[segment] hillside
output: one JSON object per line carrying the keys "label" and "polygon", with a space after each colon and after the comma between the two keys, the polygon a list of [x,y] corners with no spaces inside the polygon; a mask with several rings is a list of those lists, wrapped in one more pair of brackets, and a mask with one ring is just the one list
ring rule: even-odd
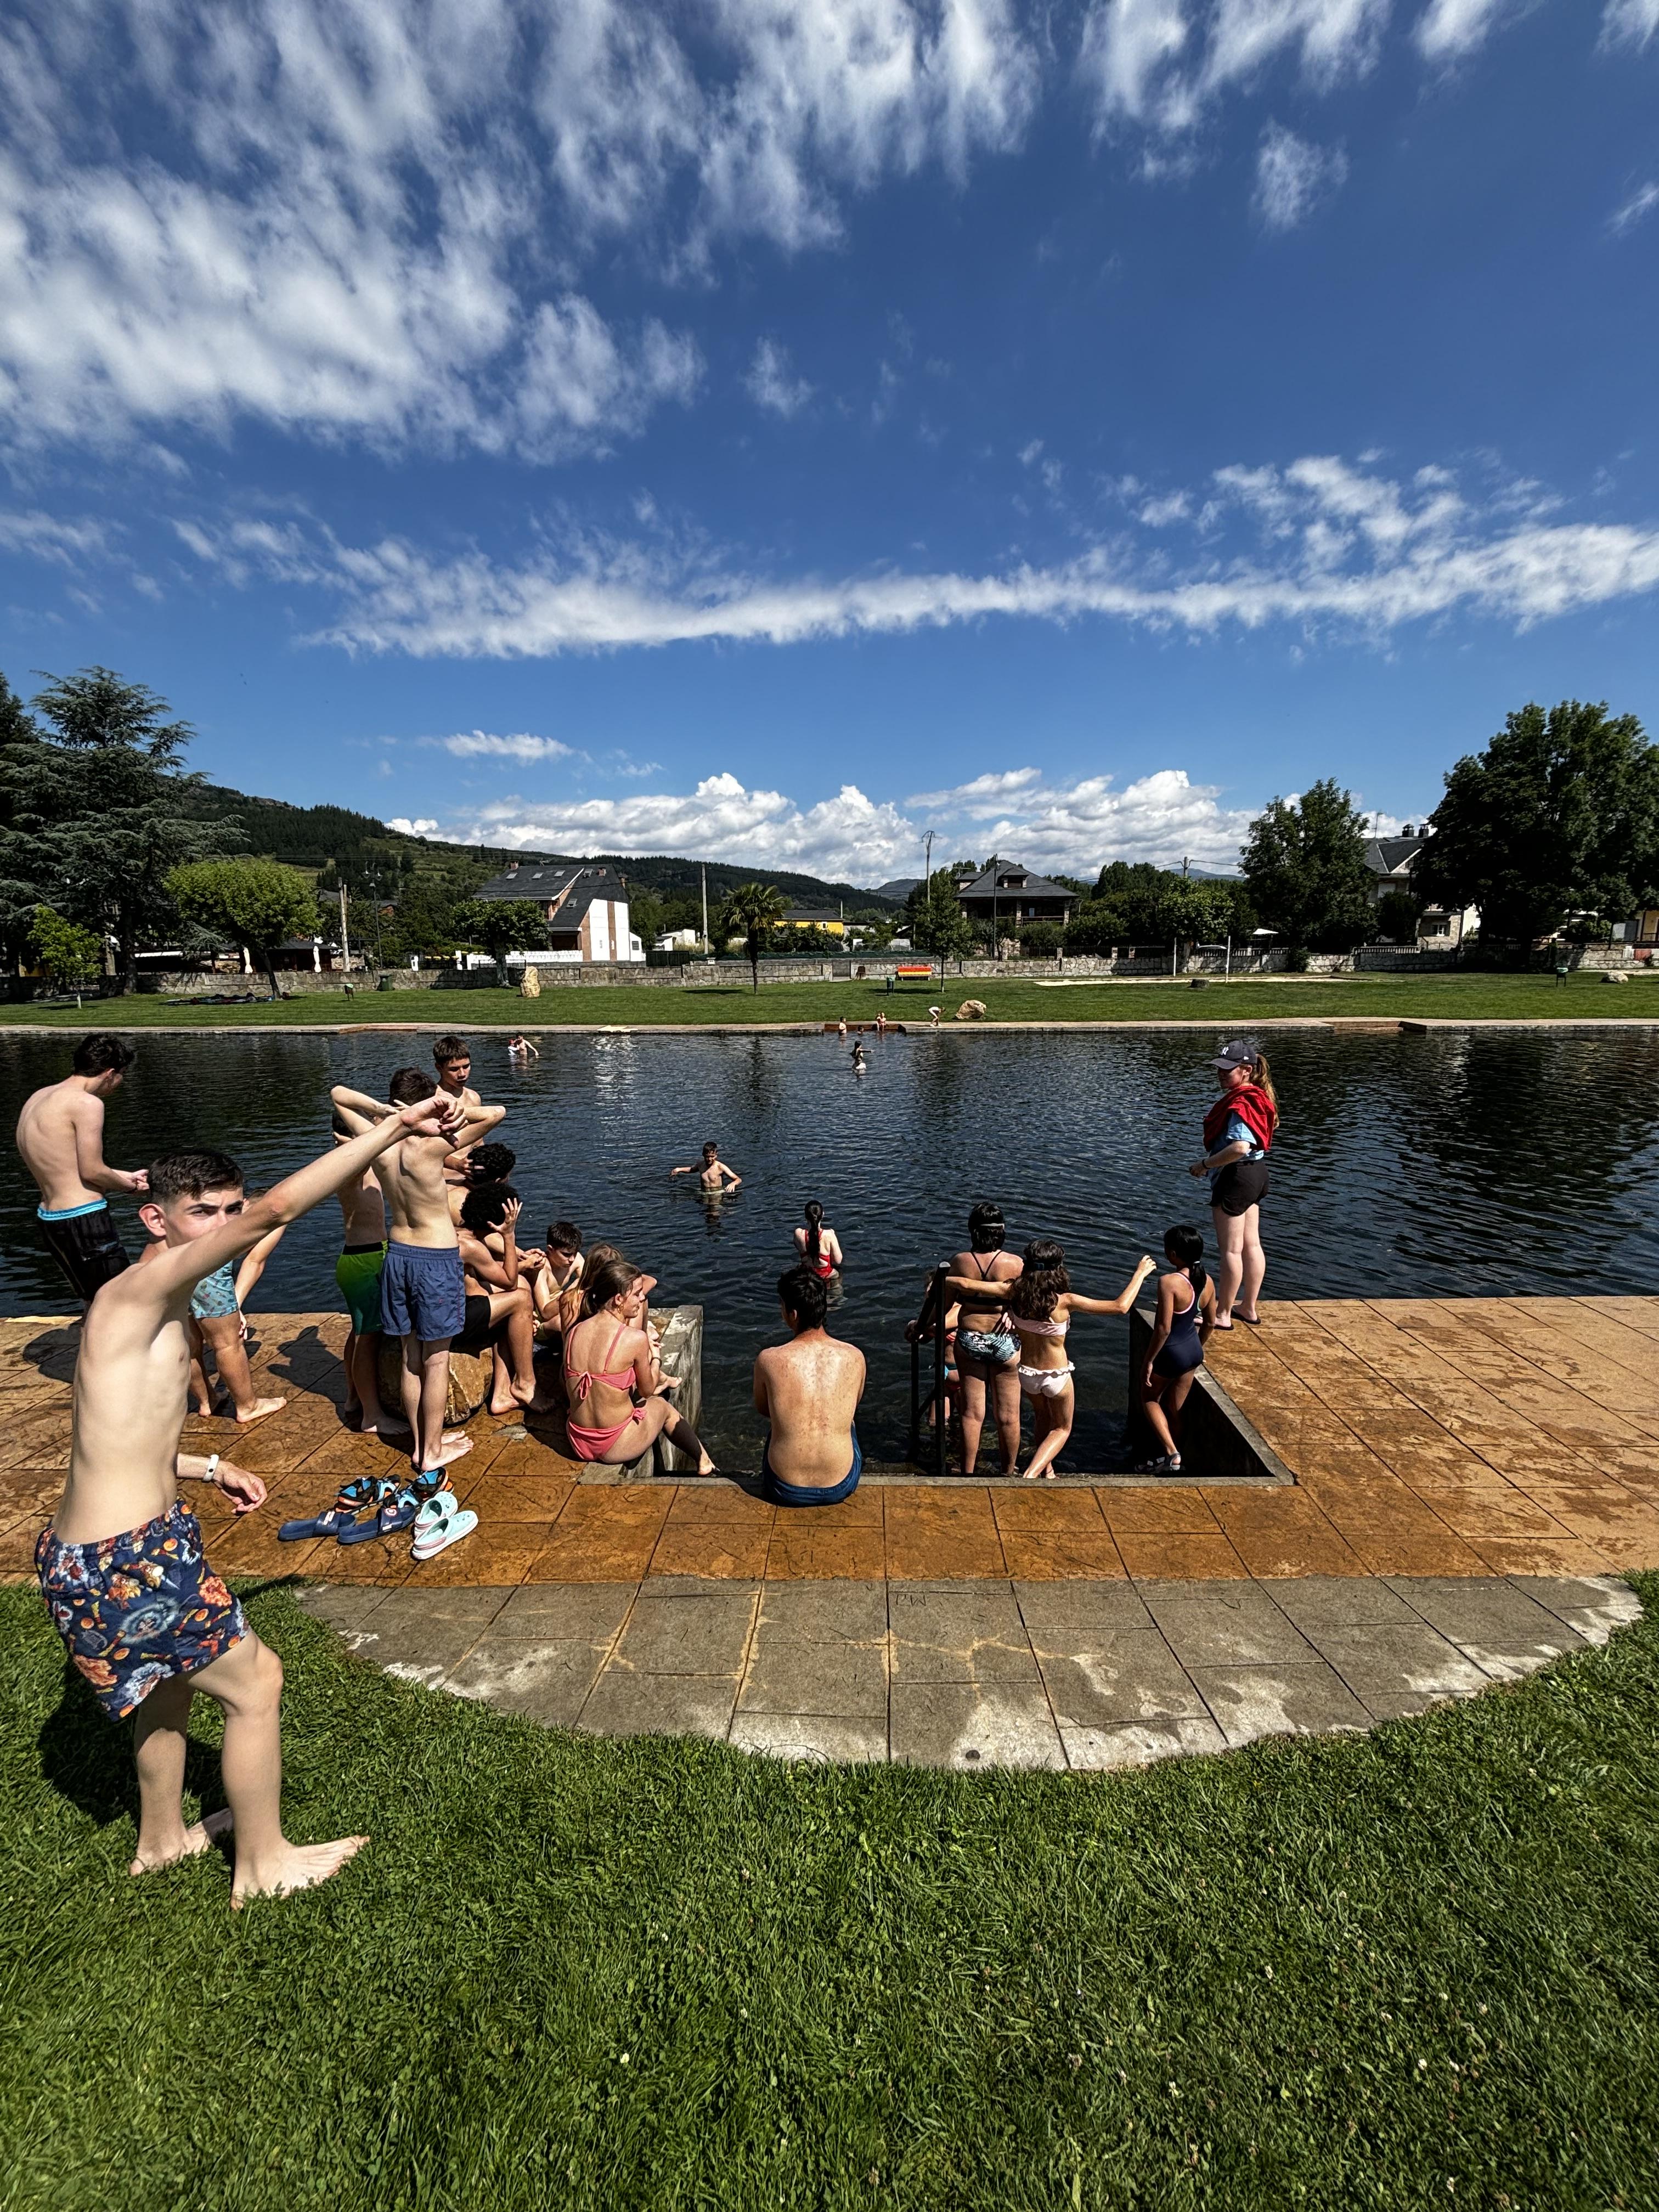
{"label": "hillside", "polygon": [[[332,889],[341,875],[355,890],[375,885],[391,892],[397,879],[410,875],[448,877],[463,890],[501,869],[509,860],[565,862],[581,860],[607,862],[635,885],[662,898],[700,896],[702,864],[693,859],[661,855],[575,854],[460,844],[396,831],[377,818],[331,804],[303,807],[207,784],[195,793],[194,810],[208,819],[237,818],[245,834],[247,851],[320,873],[322,890]],[[827,910],[890,906],[902,902],[847,882],[828,882],[805,873],[709,861],[706,867],[711,906],[739,883],[757,880],[776,886],[792,902]]]}

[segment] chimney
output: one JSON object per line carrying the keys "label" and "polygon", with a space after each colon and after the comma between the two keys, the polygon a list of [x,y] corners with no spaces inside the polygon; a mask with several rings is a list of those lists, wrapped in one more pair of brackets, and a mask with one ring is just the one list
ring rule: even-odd
{"label": "chimney", "polygon": [[508,860],[505,872],[509,876],[517,875],[520,863],[517,859]]}

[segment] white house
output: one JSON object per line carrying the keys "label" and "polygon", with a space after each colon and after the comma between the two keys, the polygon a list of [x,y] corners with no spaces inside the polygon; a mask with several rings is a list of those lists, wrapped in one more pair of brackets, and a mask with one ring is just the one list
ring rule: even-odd
{"label": "white house", "polygon": [[480,888],[475,895],[481,901],[531,901],[544,908],[548,929],[548,949],[524,947],[532,958],[557,963],[644,963],[645,952],[641,939],[631,932],[626,880],[604,864],[514,863]]}
{"label": "white house", "polygon": [[[1415,896],[1412,876],[1430,837],[1426,824],[1415,829],[1407,822],[1398,837],[1370,839],[1365,847],[1365,857],[1372,875],[1374,902],[1378,903],[1392,891]],[[1436,947],[1456,945],[1478,926],[1478,911],[1474,907],[1450,910],[1437,905],[1425,906],[1418,922],[1418,943]]]}

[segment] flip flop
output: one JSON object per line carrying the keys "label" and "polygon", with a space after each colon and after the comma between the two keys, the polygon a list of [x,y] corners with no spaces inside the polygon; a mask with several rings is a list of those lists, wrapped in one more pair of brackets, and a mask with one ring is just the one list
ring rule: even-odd
{"label": "flip flop", "polygon": [[414,1524],[414,1534],[416,1541],[458,1510],[459,1502],[454,1493],[445,1490],[428,1498],[421,1507]]}
{"label": "flip flop", "polygon": [[417,1561],[429,1559],[470,1535],[477,1526],[478,1515],[470,1509],[454,1512],[439,1522],[424,1534],[417,1536],[411,1547],[412,1557]]}
{"label": "flip flop", "polygon": [[1235,1319],[1249,1326],[1257,1327],[1261,1325],[1261,1318],[1259,1315],[1254,1316],[1247,1316],[1236,1312]]}
{"label": "flip flop", "polygon": [[382,1500],[378,1510],[338,1531],[337,1540],[340,1545],[348,1546],[397,1534],[413,1525],[420,1509],[421,1498],[413,1485],[404,1486]]}
{"label": "flip flop", "polygon": [[338,1534],[342,1528],[354,1522],[364,1508],[378,1508],[392,1486],[383,1478],[358,1478],[343,1486],[331,1506],[315,1516],[292,1520],[283,1524],[277,1532],[279,1540],[287,1541]]}

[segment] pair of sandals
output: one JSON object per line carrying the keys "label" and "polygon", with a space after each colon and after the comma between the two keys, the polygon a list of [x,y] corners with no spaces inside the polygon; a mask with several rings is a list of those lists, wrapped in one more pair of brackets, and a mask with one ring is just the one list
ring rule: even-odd
{"label": "pair of sandals", "polygon": [[414,1530],[413,1556],[418,1559],[432,1557],[471,1533],[477,1524],[477,1513],[461,1510],[454,1494],[443,1487],[442,1472],[435,1470],[410,1482],[397,1485],[384,1478],[362,1477],[348,1483],[340,1490],[333,1504],[318,1515],[287,1522],[278,1530],[279,1540],[289,1541],[333,1536],[339,1545],[349,1546]]}

